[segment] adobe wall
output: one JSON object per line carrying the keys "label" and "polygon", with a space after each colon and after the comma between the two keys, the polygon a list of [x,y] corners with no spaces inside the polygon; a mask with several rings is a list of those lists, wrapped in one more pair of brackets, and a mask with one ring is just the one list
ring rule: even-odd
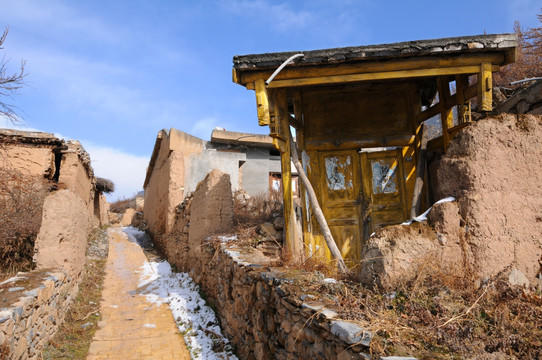
{"label": "adobe wall", "polygon": [[90,158],[88,154],[78,141],[71,140],[67,142],[68,149],[62,151],[62,158],[60,166],[60,174],[58,182],[75,193],[83,200],[88,212],[89,216],[94,217],[94,208],[95,184],[96,182],[90,162]]}
{"label": "adobe wall", "polygon": [[[542,168],[542,116],[504,114],[494,117],[481,120],[462,130],[452,142],[438,165],[436,182],[438,186],[437,193],[439,197],[453,196],[458,200],[446,209],[448,216],[439,216],[434,221],[439,232],[449,237],[460,237],[466,246],[467,255],[482,277],[490,276],[500,273],[508,274],[513,269],[519,269],[533,283],[542,270],[539,262],[542,258],[542,185],[542,172],[538,169]],[[445,223],[446,218],[459,220]]]}
{"label": "adobe wall", "polygon": [[329,359],[357,359],[367,350],[371,337],[357,323],[340,320],[334,310],[324,308],[323,304],[311,301],[310,295],[300,295],[291,279],[279,269],[270,267],[270,259],[256,249],[231,247],[225,242],[209,240],[208,236],[220,231],[231,229],[233,212],[232,199],[228,175],[213,170],[198,186],[197,190],[180,204],[172,234],[154,240],[156,247],[163,251],[168,261],[180,270],[189,272],[194,280],[200,285],[207,296],[207,300],[215,306],[224,332],[235,346],[239,357],[245,359],[290,359],[294,358]]}
{"label": "adobe wall", "polygon": [[58,190],[48,195],[45,200],[43,206],[42,224],[35,242],[35,253],[34,258],[37,269],[54,268],[62,267],[77,277],[85,264],[85,252],[88,235],[92,226],[92,218],[88,214],[87,208],[81,198],[70,190]]}
{"label": "adobe wall", "polygon": [[0,159],[4,168],[16,169],[24,173],[23,174],[45,176],[46,178],[50,178],[53,176],[55,168],[55,157],[51,147],[38,147],[21,144],[16,144],[18,145],[7,146],[3,150]]}
{"label": "adobe wall", "polygon": [[175,214],[175,208],[183,199],[185,191],[184,186],[185,171],[184,167],[185,159],[193,153],[201,152],[203,147],[202,140],[172,128],[169,132],[163,130],[159,131],[157,142],[147,172],[147,178],[144,187],[145,192],[144,199],[144,218],[149,230],[155,238],[170,232]]}

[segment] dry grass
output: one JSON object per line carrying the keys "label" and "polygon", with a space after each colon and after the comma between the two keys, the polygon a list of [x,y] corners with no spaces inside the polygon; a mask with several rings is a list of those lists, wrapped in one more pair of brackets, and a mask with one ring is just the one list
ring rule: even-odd
{"label": "dry grass", "polygon": [[114,202],[111,203],[110,207],[110,211],[116,213],[122,214],[123,213],[129,208],[134,208],[135,210],[135,197],[131,197],[133,198],[123,198],[119,199]]}
{"label": "dry grass", "polygon": [[265,222],[272,222],[275,217],[282,213],[282,195],[278,192],[272,192],[267,195],[250,196],[239,192],[234,197],[234,221],[237,226],[247,228],[254,227]]}
{"label": "dry grass", "polygon": [[40,177],[26,175],[18,171],[2,169],[0,173],[0,277],[8,277],[19,271],[26,271],[32,268],[32,259],[34,251],[34,243],[41,225],[43,202],[50,189],[52,184]]}
{"label": "dry grass", "polygon": [[[47,360],[66,359],[85,359],[87,355],[89,347],[100,319],[99,314],[99,309],[102,289],[105,272],[106,258],[89,260],[85,266],[77,297],[70,308],[62,325],[54,337],[45,348],[42,354],[42,358]],[[107,236],[104,230],[96,229],[89,237],[90,242],[97,241],[99,236]]]}
{"label": "dry grass", "polygon": [[293,285],[297,292],[314,295],[331,308],[338,310],[341,318],[357,321],[374,335],[370,350],[375,359],[382,355],[413,355],[421,359],[447,359],[480,358],[489,354],[497,353],[528,359],[542,358],[542,296],[539,290],[511,286],[500,276],[481,284],[472,272],[463,268],[443,270],[437,261],[427,260],[417,268],[417,277],[413,280],[398,284],[386,293],[373,289],[368,289],[355,282],[345,280],[335,283],[321,282],[325,274],[316,270]]}

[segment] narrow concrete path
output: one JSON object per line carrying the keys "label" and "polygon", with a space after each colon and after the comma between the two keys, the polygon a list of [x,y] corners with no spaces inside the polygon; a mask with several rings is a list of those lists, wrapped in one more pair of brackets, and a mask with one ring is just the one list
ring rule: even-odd
{"label": "narrow concrete path", "polygon": [[138,294],[139,272],[146,259],[145,255],[139,244],[129,241],[125,233],[119,228],[109,228],[109,250],[101,304],[101,321],[91,344],[87,358],[89,360],[114,359],[151,359],[156,360],[191,359],[182,336],[179,332],[169,307],[165,304],[156,304],[148,302],[144,295]]}

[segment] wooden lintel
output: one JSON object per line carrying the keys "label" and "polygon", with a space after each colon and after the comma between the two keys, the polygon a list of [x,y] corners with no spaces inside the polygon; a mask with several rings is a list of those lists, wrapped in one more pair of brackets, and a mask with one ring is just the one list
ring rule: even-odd
{"label": "wooden lintel", "polygon": [[350,140],[342,141],[338,144],[330,140],[315,140],[305,139],[305,150],[309,151],[314,150],[330,150],[353,149],[376,147],[382,147],[407,146],[413,143],[416,139],[415,135],[402,135],[404,136],[376,137],[363,137],[363,139],[354,141]]}
{"label": "wooden lintel", "polygon": [[463,74],[472,74],[479,73],[480,69],[479,65],[441,68],[406,70],[390,71],[342,75],[321,76],[293,79],[279,80],[275,80],[268,85],[268,88],[282,88],[304,86],[332,84],[337,84],[354,82],[399,79],[440,76]]}
{"label": "wooden lintel", "polygon": [[478,87],[478,106],[481,111],[492,111],[492,67],[490,63],[483,63],[480,67],[478,75],[478,79],[477,83]]}
{"label": "wooden lintel", "polygon": [[[277,75],[274,81],[289,79],[304,78],[319,76],[348,75],[353,74],[404,70],[425,69],[455,67],[474,65],[479,66],[480,63],[486,62],[498,65],[503,65],[506,63],[504,54],[494,53],[488,54],[471,54],[458,57],[445,58],[435,57],[365,61],[354,63],[331,64],[297,67],[286,67]],[[275,68],[270,69],[258,70],[242,70],[234,69],[237,73],[234,77],[234,82],[246,86],[258,79],[267,79],[273,72]]]}

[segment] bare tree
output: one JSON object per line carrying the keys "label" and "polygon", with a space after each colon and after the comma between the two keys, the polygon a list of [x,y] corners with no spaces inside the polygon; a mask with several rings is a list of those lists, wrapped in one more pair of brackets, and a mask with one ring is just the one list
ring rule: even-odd
{"label": "bare tree", "polygon": [[[530,28],[526,30],[522,29],[520,24],[517,20],[514,25],[514,30],[518,38],[517,59],[515,63],[505,66],[500,72],[495,75],[494,85],[508,87],[510,82],[527,78],[542,77],[542,27]],[[542,25],[542,14],[536,15]]]}
{"label": "bare tree", "polygon": [[[24,70],[25,66],[25,60],[21,61],[20,71],[13,73],[9,73],[7,67],[8,61],[4,55],[0,63],[0,117],[6,118],[14,123],[19,121],[16,111],[16,107],[6,102],[5,99],[14,97],[15,93],[24,85],[24,79],[27,75]],[[4,50],[3,45],[10,28],[6,28],[0,38],[0,50]]]}

